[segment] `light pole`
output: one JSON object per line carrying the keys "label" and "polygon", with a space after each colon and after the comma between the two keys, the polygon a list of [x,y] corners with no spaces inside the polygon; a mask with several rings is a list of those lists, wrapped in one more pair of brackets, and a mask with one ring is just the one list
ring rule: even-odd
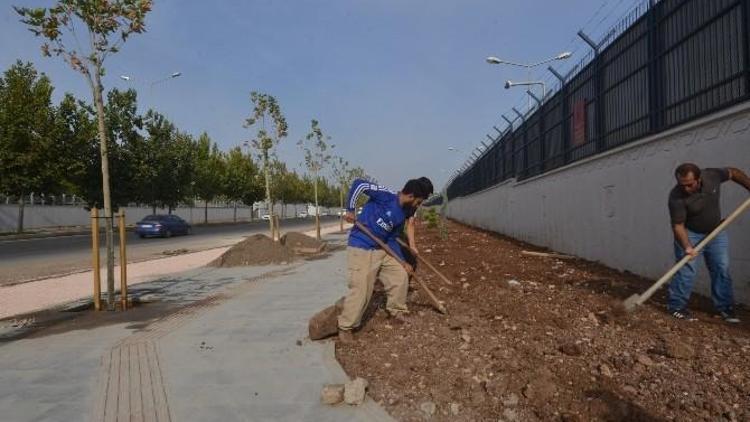
{"label": "light pole", "polygon": [[515,82],[508,80],[505,84],[505,89],[509,89],[514,86],[525,86],[540,85],[542,90],[541,101],[544,101],[546,94],[546,85],[544,81],[527,81]]}
{"label": "light pole", "polygon": [[[527,81],[531,81],[531,73],[532,69],[536,67],[553,61],[569,59],[573,54],[570,52],[562,52],[562,53],[544,60],[534,63],[519,63],[505,60],[492,56],[486,58],[486,62],[489,64],[503,64],[520,67],[526,68],[527,72]],[[530,108],[530,97],[527,100],[527,107]]]}
{"label": "light pole", "polygon": [[[172,73],[168,76],[161,79],[156,80],[149,83],[149,99],[153,98],[152,92],[153,94],[153,89],[154,85],[173,79],[180,77],[183,72],[177,71]],[[124,74],[119,76],[123,81],[130,82],[132,77]]]}

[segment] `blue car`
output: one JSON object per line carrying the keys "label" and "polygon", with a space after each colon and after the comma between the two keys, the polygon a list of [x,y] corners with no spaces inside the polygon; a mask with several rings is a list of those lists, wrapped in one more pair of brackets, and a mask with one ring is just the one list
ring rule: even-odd
{"label": "blue car", "polygon": [[136,228],[135,232],[142,238],[149,236],[170,237],[173,235],[185,234],[190,234],[191,230],[191,226],[181,218],[175,215],[150,215],[136,223]]}

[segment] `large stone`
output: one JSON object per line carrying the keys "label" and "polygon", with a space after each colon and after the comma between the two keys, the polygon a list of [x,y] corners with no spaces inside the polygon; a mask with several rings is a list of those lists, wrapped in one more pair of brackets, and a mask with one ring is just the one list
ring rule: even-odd
{"label": "large stone", "polygon": [[344,392],[345,388],[343,384],[329,384],[325,385],[321,391],[321,402],[328,405],[335,405],[342,402],[344,399]]}
{"label": "large stone", "polygon": [[310,340],[320,340],[337,334],[338,330],[338,317],[343,306],[343,297],[335,304],[324,309],[316,314],[310,319],[308,328]]}
{"label": "large stone", "polygon": [[358,405],[364,402],[366,390],[368,384],[367,380],[358,377],[356,379],[346,383],[344,389],[344,400],[347,404],[354,405]]}

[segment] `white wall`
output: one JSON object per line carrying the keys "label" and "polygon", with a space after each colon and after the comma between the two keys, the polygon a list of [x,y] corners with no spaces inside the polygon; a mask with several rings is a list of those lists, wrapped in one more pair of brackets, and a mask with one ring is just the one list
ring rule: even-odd
{"label": "white wall", "polygon": [[[28,230],[50,227],[83,226],[90,225],[90,213],[81,207],[70,206],[28,205],[24,209],[24,228]],[[18,206],[1,204],[0,209],[0,232],[11,232],[16,230],[18,215]],[[231,207],[208,207],[208,223],[235,222],[235,209]],[[191,224],[200,224],[204,222],[204,208],[200,207],[190,208],[181,208],[174,209],[172,213],[181,217]],[[286,218],[294,218],[298,212],[306,211],[307,204],[287,204],[285,207],[277,203],[274,207],[274,212]],[[133,224],[152,212],[151,207],[124,207],[127,224]],[[237,207],[236,212],[236,221],[249,221],[251,217],[251,207]],[[261,206],[253,215],[253,219],[257,219],[259,215],[265,214],[265,208]],[[167,209],[157,209],[157,213],[166,215]]]}
{"label": "white wall", "polygon": [[[736,167],[750,173],[750,103],[746,103],[666,132],[611,151],[602,156],[579,162],[538,177],[520,182],[512,180],[466,197],[453,199],[445,206],[447,216],[471,225],[495,231],[528,242],[603,263],[608,266],[653,278],[659,278],[673,263],[672,237],[667,207],[668,193],[675,183],[672,175],[675,167],[682,162],[694,162],[702,167]],[[731,265],[737,300],[750,304],[750,213],[746,213],[729,228]],[[722,207],[725,216],[748,197],[748,191],[729,181],[722,187]],[[702,267],[700,281],[695,285],[699,291],[709,294],[707,271]]]}

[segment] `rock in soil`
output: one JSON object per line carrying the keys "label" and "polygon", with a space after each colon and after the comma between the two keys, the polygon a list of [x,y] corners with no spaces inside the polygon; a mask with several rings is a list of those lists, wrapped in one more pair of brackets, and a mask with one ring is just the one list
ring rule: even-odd
{"label": "rock in soil", "polygon": [[289,263],[295,259],[295,254],[289,249],[279,242],[276,242],[267,236],[262,234],[255,234],[236,244],[219,257],[207,265],[210,267],[229,267],[276,264]]}
{"label": "rock in soil", "polygon": [[451,403],[450,406],[451,414],[455,416],[459,414],[460,412],[460,405],[457,403]]}
{"label": "rock in soil", "polygon": [[670,336],[671,337],[665,337],[663,343],[665,355],[672,358],[683,359],[692,359],[695,355],[695,350],[689,345],[674,337]]}
{"label": "rock in soil", "polygon": [[359,377],[345,384],[344,393],[344,400],[347,404],[352,405],[358,405],[362,404],[365,398],[366,389],[368,385],[367,380]]}
{"label": "rock in soil", "polygon": [[321,403],[329,405],[335,405],[342,402],[344,399],[344,384],[327,384],[321,391]]}
{"label": "rock in soil", "polygon": [[566,342],[559,347],[559,350],[566,355],[571,356],[580,356],[583,352],[582,347],[578,344],[574,342]]}
{"label": "rock in soil", "polygon": [[337,320],[343,305],[343,298],[341,298],[335,304],[324,309],[313,316],[309,321],[308,328],[309,336],[311,340],[319,340],[327,338],[337,334],[338,330],[338,322]]}
{"label": "rock in soil", "polygon": [[420,405],[420,409],[428,418],[432,417],[435,414],[436,410],[436,406],[434,402],[428,401],[429,402],[425,402]]}

